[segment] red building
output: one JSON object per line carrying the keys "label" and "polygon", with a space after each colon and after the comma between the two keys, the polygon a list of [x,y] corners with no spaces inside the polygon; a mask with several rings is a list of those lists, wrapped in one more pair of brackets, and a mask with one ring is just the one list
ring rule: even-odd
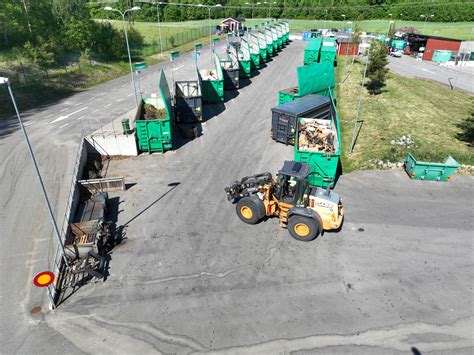
{"label": "red building", "polygon": [[350,38],[338,38],[337,40],[339,44],[338,53],[340,55],[344,55],[357,56],[359,53],[359,43],[352,43],[352,39]]}
{"label": "red building", "polygon": [[459,40],[446,38],[429,36],[426,45],[422,59],[425,60],[431,61],[435,50],[449,50],[454,52],[458,52],[460,48],[462,40]]}
{"label": "red building", "polygon": [[229,17],[221,22],[221,25],[220,25],[222,33],[236,33],[240,30],[243,29],[243,24],[242,24],[244,20],[238,19],[231,17]]}

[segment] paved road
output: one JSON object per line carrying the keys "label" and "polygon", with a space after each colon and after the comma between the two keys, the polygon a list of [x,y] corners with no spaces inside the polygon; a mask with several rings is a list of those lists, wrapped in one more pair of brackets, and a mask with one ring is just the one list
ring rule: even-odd
{"label": "paved road", "polygon": [[426,61],[418,61],[411,57],[407,56],[403,56],[400,58],[389,57],[389,63],[388,68],[398,74],[409,77],[415,77],[427,79],[440,83],[446,86],[450,86],[449,80],[451,80],[452,85],[457,88],[473,93],[474,93],[474,67],[453,68],[440,66],[435,63]]}
{"label": "paved road", "polygon": [[[342,176],[336,189],[344,198],[347,219],[339,234],[328,233],[311,243],[295,242],[273,219],[252,227],[243,224],[236,217],[233,206],[226,201],[223,187],[236,178],[257,172],[277,170],[284,158],[291,158],[293,149],[269,140],[269,108],[276,103],[278,90],[296,84],[295,66],[300,65],[305,42],[294,42],[231,100],[208,111],[214,115],[203,127],[203,136],[182,146],[175,152],[113,161],[108,174],[121,174],[136,185],[118,196],[120,201],[117,225],[122,226],[126,239],[112,251],[108,281],[84,286],[56,311],[29,315],[33,306],[44,304],[45,294],[31,288],[31,275],[47,266],[50,229],[42,220],[46,217],[18,130],[0,139],[2,191],[2,234],[0,253],[2,280],[16,280],[0,292],[2,303],[0,333],[3,352],[120,353],[191,352],[252,353],[317,352],[388,353],[409,352],[413,345],[422,352],[468,351],[472,346],[472,265],[473,178],[458,177],[446,184],[412,182],[401,172],[364,172]],[[126,112],[133,107],[132,97],[128,102],[115,101],[129,93],[128,78],[123,78],[70,98],[70,103],[63,102],[30,115],[32,139],[59,215],[64,201],[80,128],[79,113],[53,123],[60,111],[74,113],[88,99],[87,107],[105,120]],[[176,76],[192,72],[193,66],[188,57],[176,72]],[[157,74],[152,70],[144,85],[149,90],[156,88]],[[103,88],[112,91],[113,106],[104,108],[111,101],[99,96]],[[173,191],[168,184],[177,182]]]}
{"label": "paved road", "polygon": [[[0,177],[1,181],[0,198],[0,278],[9,282],[0,288],[0,343],[6,353],[21,349],[21,345],[29,338],[32,330],[36,324],[29,314],[31,310],[38,306],[46,307],[47,300],[45,290],[33,287],[32,278],[38,272],[52,269],[51,261],[56,252],[56,245],[52,239],[52,230],[44,203],[21,132],[15,118],[0,121]],[[129,76],[124,76],[41,108],[35,109],[22,114],[41,171],[48,191],[59,226],[61,226],[71,182],[74,164],[82,132],[88,133],[133,109],[135,102]],[[171,64],[167,62],[153,67],[144,72],[141,79],[143,92],[150,93],[158,92],[158,68],[164,68],[168,79],[171,81]],[[174,65],[174,73],[176,80],[185,79],[195,74],[195,67],[190,55],[186,55]],[[209,51],[205,48],[199,64],[204,68],[210,64]]]}

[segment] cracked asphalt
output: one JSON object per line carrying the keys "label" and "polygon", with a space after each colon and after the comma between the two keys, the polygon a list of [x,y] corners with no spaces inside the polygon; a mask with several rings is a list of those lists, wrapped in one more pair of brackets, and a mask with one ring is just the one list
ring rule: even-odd
{"label": "cracked asphalt", "polygon": [[[171,152],[110,161],[107,176],[123,176],[131,186],[126,192],[109,195],[118,213],[116,225],[123,232],[124,241],[112,250],[107,280],[83,286],[55,311],[47,312],[44,308],[46,297],[44,290],[33,289],[30,278],[47,267],[52,250],[50,229],[19,132],[14,130],[0,139],[2,191],[2,232],[0,256],[2,278],[9,281],[9,288],[1,288],[0,341],[4,353],[214,353],[355,353],[366,354],[419,352],[424,353],[471,353],[473,345],[472,271],[474,207],[472,199],[473,177],[457,176],[448,183],[412,181],[401,171],[368,171],[343,175],[335,188],[344,200],[346,219],[340,233],[326,233],[311,243],[296,242],[273,218],[254,226],[244,225],[236,216],[234,206],[227,201],[223,188],[235,179],[255,173],[278,170],[284,159],[292,159],[292,148],[272,141],[269,136],[270,120],[269,109],[276,104],[279,90],[296,84],[295,67],[301,64],[305,42],[295,41],[237,92],[228,92],[226,105],[207,106],[203,135]],[[67,99],[70,103],[63,102],[27,114],[33,143],[58,215],[63,211],[81,127],[81,112],[55,122],[51,122],[81,108],[77,103],[89,99],[88,109],[100,110],[90,114],[90,123],[99,116],[105,121],[124,114],[134,107],[133,97],[116,102],[131,92],[127,76]],[[183,56],[181,63],[175,64],[175,79],[184,79],[195,70],[190,56]],[[142,86],[147,92],[156,91],[158,67],[150,68]],[[29,310],[38,305],[44,306],[41,312],[32,315]],[[113,97],[114,105],[105,108]]]}

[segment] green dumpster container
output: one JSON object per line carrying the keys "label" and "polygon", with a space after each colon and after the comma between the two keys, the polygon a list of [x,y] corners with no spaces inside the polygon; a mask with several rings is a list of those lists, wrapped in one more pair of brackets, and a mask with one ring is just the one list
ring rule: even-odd
{"label": "green dumpster container", "polygon": [[229,42],[227,53],[227,57],[221,60],[222,68],[223,66],[224,82],[224,90],[230,90],[237,89],[240,87],[239,66],[238,53],[240,49],[240,42]]}
{"label": "green dumpster container", "polygon": [[269,58],[268,57],[266,46],[266,41],[265,34],[263,31],[259,31],[255,33],[255,34],[257,38],[259,48],[260,62],[261,67],[263,63],[267,62]]}
{"label": "green dumpster container", "polygon": [[[141,101],[135,117],[135,124],[138,147],[140,151],[149,153],[156,152],[163,152],[173,148],[173,131],[174,113],[172,108],[170,91],[163,70],[161,70],[158,86],[159,86],[160,96],[155,95],[145,98]],[[165,110],[166,115],[157,119],[150,119],[144,109],[145,104],[151,105],[160,110]]]}
{"label": "green dumpster container", "polygon": [[269,28],[265,28],[264,32],[265,34],[266,45],[267,55],[267,60],[270,60],[270,57],[274,56],[275,54],[273,47],[273,37],[270,29]]}
{"label": "green dumpster container", "polygon": [[271,34],[273,50],[273,51],[275,55],[277,51],[278,53],[278,39],[277,35],[276,30],[273,26],[270,26],[269,29]]}
{"label": "green dumpster container", "polygon": [[319,61],[319,57],[322,43],[322,39],[320,38],[311,38],[306,47],[304,51],[304,63],[305,65],[309,64],[316,63]]}
{"label": "green dumpster container", "polygon": [[413,155],[410,152],[404,162],[405,169],[410,178],[416,180],[443,181],[448,181],[456,171],[461,165],[452,157],[448,156],[444,163],[438,163],[417,161]]}
{"label": "green dumpster container", "polygon": [[246,39],[242,39],[241,42],[240,50],[239,55],[239,74],[241,78],[250,78],[251,74],[251,55],[250,46]]}
{"label": "green dumpster container", "polygon": [[452,54],[452,51],[446,50],[435,50],[433,53],[432,61],[435,62],[440,63],[444,63],[448,62],[451,58]]}
{"label": "green dumpster container", "polygon": [[321,63],[315,63],[303,66],[297,68],[297,75],[298,87],[292,87],[279,91],[278,103],[282,104],[286,102],[294,100],[309,94],[317,94],[323,96],[334,96],[335,81],[334,68],[332,64],[325,62]]}
{"label": "green dumpster container", "polygon": [[[322,187],[326,187],[330,184],[334,187],[338,170],[340,164],[341,144],[339,121],[337,111],[332,96],[330,97],[332,110],[317,118],[298,118],[298,128],[295,135],[294,157],[294,161],[307,163],[310,167],[310,174],[307,179],[310,185]],[[301,129],[304,123],[308,122],[320,124],[326,130],[330,130],[334,136],[333,143],[333,152],[328,152],[314,151],[306,147],[300,146],[299,138]]]}
{"label": "green dumpster container", "polygon": [[251,57],[251,68],[252,70],[256,70],[260,69],[260,53],[259,42],[257,36],[253,34],[249,34],[248,38],[248,42],[250,47]]}
{"label": "green dumpster container", "polygon": [[199,70],[198,77],[201,82],[202,94],[204,104],[205,103],[219,103],[224,102],[224,77],[221,63],[219,58],[216,53],[213,54],[214,62],[214,68],[212,69]]}
{"label": "green dumpster container", "polygon": [[327,62],[332,64],[335,65],[336,61],[337,50],[336,43],[334,38],[327,38],[323,39],[321,48],[320,53],[320,62]]}
{"label": "green dumpster container", "polygon": [[277,40],[278,48],[281,50],[283,47],[283,35],[280,26],[277,24],[274,25],[277,35]]}
{"label": "green dumpster container", "polygon": [[289,23],[287,22],[283,22],[283,23],[285,30],[285,34],[284,36],[286,44],[290,43],[289,42],[290,31],[289,27]]}

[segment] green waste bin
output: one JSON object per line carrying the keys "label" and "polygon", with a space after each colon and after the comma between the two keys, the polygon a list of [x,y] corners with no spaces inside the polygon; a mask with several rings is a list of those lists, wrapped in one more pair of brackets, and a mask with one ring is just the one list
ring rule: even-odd
{"label": "green waste bin", "polygon": [[[298,118],[298,128],[295,135],[294,154],[294,160],[298,162],[304,162],[310,166],[311,172],[307,179],[312,186],[327,187],[330,183],[333,188],[337,179],[338,169],[340,164],[341,144],[339,122],[337,111],[332,98],[330,98],[332,109],[328,111],[322,111],[318,118]],[[301,127],[306,122],[315,122],[322,123],[323,127],[330,128],[334,135],[333,145],[334,151],[330,152],[318,151],[311,150],[300,146],[299,137]]]}
{"label": "green waste bin", "polygon": [[130,121],[129,118],[123,118],[121,122],[122,122],[122,124],[123,134],[128,135],[131,131],[130,125]]}
{"label": "green waste bin", "polygon": [[409,152],[408,155],[404,163],[405,169],[410,178],[416,180],[441,181],[448,181],[456,171],[461,165],[452,157],[448,156],[444,163],[440,163],[428,162],[417,161],[414,156]]}

